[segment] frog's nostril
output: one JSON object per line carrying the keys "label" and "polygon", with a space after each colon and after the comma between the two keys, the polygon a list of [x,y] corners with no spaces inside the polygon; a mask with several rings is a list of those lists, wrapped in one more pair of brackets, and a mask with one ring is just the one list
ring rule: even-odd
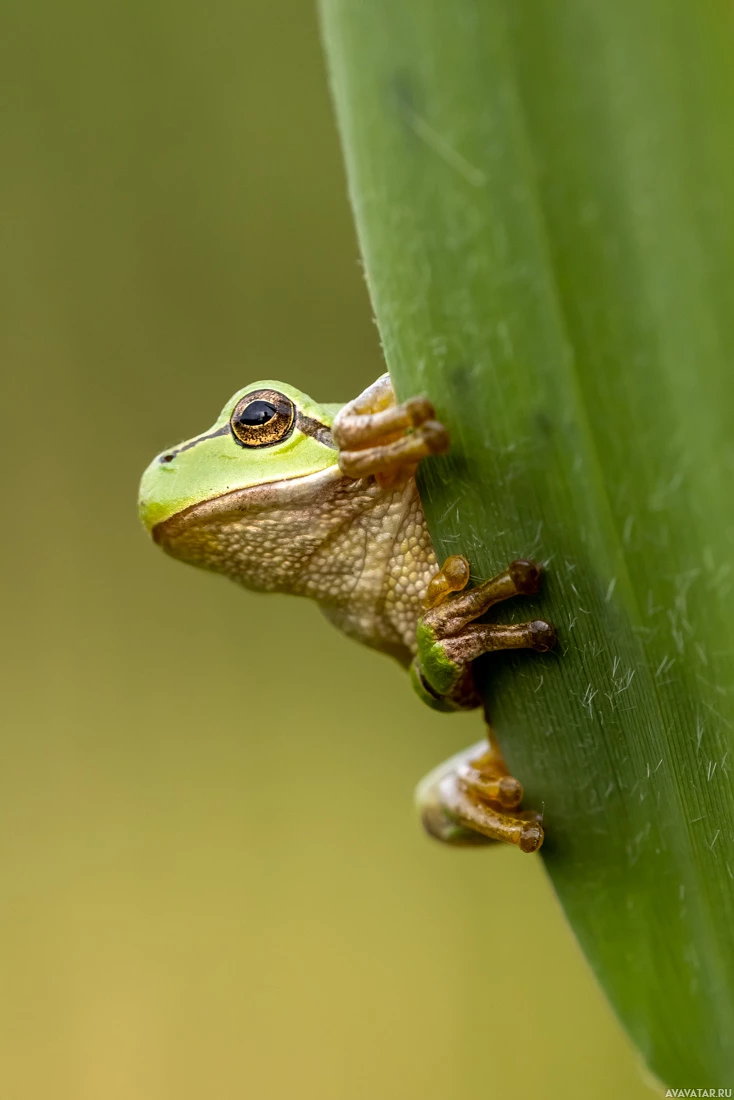
{"label": "frog's nostril", "polygon": [[172,461],[174,457],[174,453],[168,453],[160,456],[159,462],[164,463],[168,463]]}

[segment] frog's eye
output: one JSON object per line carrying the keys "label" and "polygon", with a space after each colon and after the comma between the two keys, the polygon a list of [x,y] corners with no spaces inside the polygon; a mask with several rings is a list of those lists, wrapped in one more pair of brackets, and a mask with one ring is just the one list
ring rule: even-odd
{"label": "frog's eye", "polygon": [[293,430],[296,417],[296,410],[292,401],[280,392],[268,389],[263,389],[248,394],[237,403],[230,419],[230,427],[235,440],[241,445],[247,447],[261,447],[281,442],[289,436]]}

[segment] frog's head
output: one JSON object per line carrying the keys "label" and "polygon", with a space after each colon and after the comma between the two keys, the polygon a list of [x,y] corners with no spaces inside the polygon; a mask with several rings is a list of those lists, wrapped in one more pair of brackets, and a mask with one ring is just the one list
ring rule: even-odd
{"label": "frog's head", "polygon": [[158,454],[145,471],[140,485],[139,502],[140,517],[153,538],[172,554],[192,560],[191,528],[201,531],[195,541],[203,552],[206,530],[230,517],[242,515],[297,493],[297,489],[338,473],[337,451],[331,437],[331,425],[339,405],[319,405],[294,388],[278,382],[261,380],[238,391],[227,403],[209,431]]}

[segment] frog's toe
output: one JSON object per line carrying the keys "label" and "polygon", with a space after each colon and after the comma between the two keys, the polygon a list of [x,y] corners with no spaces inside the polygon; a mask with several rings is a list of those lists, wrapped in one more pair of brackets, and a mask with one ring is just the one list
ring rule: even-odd
{"label": "frog's toe", "polygon": [[544,833],[541,813],[519,809],[523,793],[522,785],[509,773],[496,741],[490,729],[487,742],[473,746],[440,765],[423,780],[416,791],[416,799],[424,828],[434,838],[453,845],[472,845],[496,841],[510,843],[528,853],[538,850],[543,843]]}
{"label": "frog's toe", "polygon": [[340,410],[332,424],[332,434],[339,450],[339,465],[342,473],[355,479],[374,475],[388,486],[405,471],[412,474],[420,461],[428,456],[445,452],[449,446],[449,435],[444,426],[435,419],[435,410],[429,399],[419,396],[397,403],[388,374],[384,375],[358,397]]}
{"label": "frog's toe", "polygon": [[427,587],[423,603],[424,609],[428,610],[444,602],[449,595],[463,590],[468,585],[470,578],[470,566],[468,560],[462,555],[451,555],[445,560],[443,565],[431,578]]}
{"label": "frog's toe", "polygon": [[[454,635],[487,612],[496,604],[519,595],[533,595],[539,590],[541,579],[541,568],[531,561],[519,560],[513,561],[506,569],[489,580],[472,588],[467,588],[469,569],[467,560],[457,554],[448,559],[429,584],[424,603],[426,610],[424,618],[437,631],[445,635]],[[450,584],[459,562],[464,564],[460,582]]]}
{"label": "frog's toe", "polygon": [[426,457],[446,452],[449,447],[449,436],[443,425],[434,420],[428,420],[416,427],[406,428],[397,438],[352,450],[341,450],[339,456],[339,468],[347,477],[358,478],[374,475],[392,475],[404,468],[412,473],[419,462]]}
{"label": "frog's toe", "polygon": [[535,811],[526,811],[517,815],[517,819],[523,821],[521,832],[519,846],[523,852],[530,854],[538,850],[542,846],[545,836],[542,821],[542,815]]}
{"label": "frog's toe", "polygon": [[539,566],[530,560],[519,559],[512,562],[508,567],[509,576],[516,589],[517,594],[530,595],[537,593],[540,587],[542,574]]}
{"label": "frog's toe", "polygon": [[538,652],[543,653],[551,651],[557,645],[557,634],[553,625],[544,620],[535,620],[527,624],[530,639],[532,643],[531,648]]}
{"label": "frog's toe", "polygon": [[544,831],[538,815],[532,811],[529,815],[504,810],[463,789],[449,777],[443,781],[438,793],[438,799],[422,813],[422,822],[427,832],[435,838],[451,844],[475,844],[490,841],[497,841],[512,844],[525,853],[535,852],[543,845]]}
{"label": "frog's toe", "polygon": [[511,775],[495,775],[490,772],[486,773],[477,767],[476,761],[460,769],[457,773],[457,781],[463,782],[467,790],[473,791],[479,796],[485,800],[496,804],[504,810],[515,810],[519,808],[523,797],[523,788],[521,783]]}

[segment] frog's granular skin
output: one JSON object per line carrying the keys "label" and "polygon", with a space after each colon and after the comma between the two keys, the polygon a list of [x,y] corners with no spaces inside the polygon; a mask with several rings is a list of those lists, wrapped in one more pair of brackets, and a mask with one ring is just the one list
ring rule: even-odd
{"label": "frog's granular skin", "polygon": [[300,595],[315,599],[334,624],[363,643],[388,652],[407,664],[416,650],[416,627],[426,589],[437,565],[414,477],[386,490],[372,478],[350,480],[334,466],[316,474],[237,490],[188,509],[156,527],[155,538],[172,556],[225,575],[251,589]]}

